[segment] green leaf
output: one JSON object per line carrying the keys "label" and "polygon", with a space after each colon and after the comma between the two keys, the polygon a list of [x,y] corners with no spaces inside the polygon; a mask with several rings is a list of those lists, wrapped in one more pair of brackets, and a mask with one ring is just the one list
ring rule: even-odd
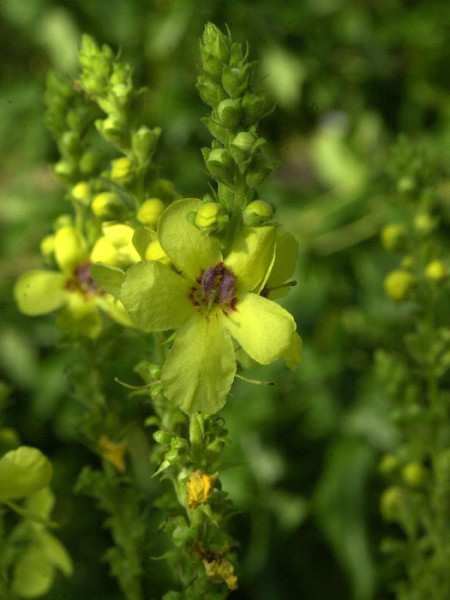
{"label": "green leaf", "polygon": [[168,354],[162,370],[162,377],[164,394],[178,405],[183,412],[191,414],[197,411],[208,413],[215,413],[223,407],[235,375],[236,367],[232,340],[224,327],[221,313],[213,313],[207,318],[194,314],[177,333],[174,344]]}
{"label": "green leaf", "polygon": [[0,501],[21,498],[36,492],[49,484],[52,474],[52,467],[50,462],[42,452],[35,448],[22,446],[17,449],[6,453],[0,460]]}

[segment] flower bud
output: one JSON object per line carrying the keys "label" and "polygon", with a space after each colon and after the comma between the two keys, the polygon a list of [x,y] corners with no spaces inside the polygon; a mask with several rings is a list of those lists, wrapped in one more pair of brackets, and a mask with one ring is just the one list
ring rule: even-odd
{"label": "flower bud", "polygon": [[403,224],[394,223],[384,226],[381,232],[381,238],[383,246],[388,250],[392,251],[399,250],[404,248],[407,237],[407,232],[406,228]]}
{"label": "flower bud", "polygon": [[117,194],[110,192],[102,192],[95,197],[91,206],[92,212],[98,217],[103,220],[112,220],[118,217],[123,207],[122,202]]}
{"label": "flower bud", "polygon": [[65,131],[61,138],[61,146],[63,150],[69,154],[74,154],[78,148],[80,139],[78,134],[74,131]]}
{"label": "flower bud", "polygon": [[204,77],[200,76],[197,84],[197,88],[199,92],[200,96],[204,103],[212,107],[216,107],[222,100],[226,99],[226,95],[223,90],[220,84],[215,83],[210,80]]}
{"label": "flower bud", "polygon": [[448,274],[446,267],[443,262],[438,260],[434,260],[427,265],[425,269],[425,275],[428,279],[437,283],[441,283],[447,278]]}
{"label": "flower bud", "polygon": [[112,164],[111,173],[111,178],[113,181],[123,179],[128,176],[133,172],[133,165],[129,158],[125,157],[121,157],[112,161],[111,166]]}
{"label": "flower bud", "polygon": [[263,96],[259,96],[252,93],[247,92],[244,96],[241,103],[242,109],[244,116],[243,120],[245,125],[250,125],[257,122],[262,116],[264,111],[265,104],[265,100]]}
{"label": "flower bud", "polygon": [[203,45],[203,50],[209,53],[218,59],[223,62],[227,62],[229,58],[229,41],[225,35],[212,23],[208,23],[205,28],[202,39]]}
{"label": "flower bud", "polygon": [[384,281],[384,290],[387,296],[394,302],[402,302],[410,297],[415,286],[415,277],[410,272],[402,270],[395,270],[388,274]]}
{"label": "flower bud", "polygon": [[223,126],[233,130],[237,128],[239,124],[241,115],[240,104],[239,100],[228,99],[221,101],[217,108],[217,112],[219,120]]}
{"label": "flower bud", "polygon": [[123,124],[120,120],[113,116],[110,116],[103,120],[99,119],[95,121],[95,125],[97,129],[102,136],[109,141],[114,144],[121,144],[124,138],[124,131]]}
{"label": "flower bud", "polygon": [[405,494],[401,487],[397,486],[391,486],[384,491],[381,496],[380,505],[381,514],[386,521],[397,521],[400,519],[405,503]]}
{"label": "flower bud", "polygon": [[429,235],[436,228],[437,224],[436,219],[433,219],[429,213],[420,213],[415,216],[414,222],[414,226],[417,232],[422,235],[425,236]]}
{"label": "flower bud", "polygon": [[224,182],[224,183],[231,182],[234,174],[234,163],[231,154],[226,149],[218,148],[210,151],[206,160],[206,165],[212,177]]}
{"label": "flower bud", "polygon": [[172,263],[169,258],[163,249],[158,239],[156,239],[150,243],[146,251],[145,255],[145,259],[160,262],[168,266]]}
{"label": "flower bud", "polygon": [[218,219],[223,213],[223,207],[219,204],[215,202],[209,202],[202,205],[199,209],[196,215],[195,221],[195,225],[201,228],[208,228],[216,224]]}
{"label": "flower bud", "polygon": [[423,486],[427,479],[427,471],[420,462],[414,461],[404,466],[402,470],[402,478],[406,483],[412,487],[418,488]]}
{"label": "flower bud", "polygon": [[247,87],[249,78],[248,76],[247,69],[242,69],[234,67],[231,68],[227,66],[223,68],[222,75],[222,85],[227,94],[232,98],[236,98],[240,96]]}
{"label": "flower bud", "polygon": [[55,250],[55,236],[51,234],[43,238],[40,244],[40,250],[43,256],[47,258],[52,258],[54,254]]}
{"label": "flower bud", "polygon": [[102,154],[96,151],[88,150],[82,154],[79,160],[79,168],[82,173],[88,175],[92,174],[95,171],[102,159]]}
{"label": "flower bud", "polygon": [[262,153],[257,153],[252,160],[251,164],[246,172],[246,183],[251,189],[255,189],[262,181],[264,181],[271,172],[275,166],[273,162],[269,161]]}
{"label": "flower bud", "polygon": [[161,132],[161,128],[154,128],[153,130],[145,126],[141,126],[137,131],[132,134],[132,143],[133,149],[139,161],[142,163],[146,162],[148,158],[152,156],[155,151]]}
{"label": "flower bud", "polygon": [[414,264],[414,258],[413,256],[408,254],[403,257],[401,261],[401,265],[402,269],[406,269],[407,270],[412,268]]}
{"label": "flower bud", "polygon": [[164,203],[158,198],[149,198],[142,204],[137,213],[137,220],[143,224],[155,229],[157,225],[159,218],[165,207]]}
{"label": "flower bud", "polygon": [[55,164],[53,168],[55,174],[63,179],[70,179],[74,176],[76,169],[75,164],[71,161],[63,159]]}
{"label": "flower bud", "polygon": [[81,181],[74,186],[71,191],[71,196],[81,204],[85,206],[89,205],[91,197],[91,189],[90,184],[84,181]]}
{"label": "flower bud", "polygon": [[250,132],[242,131],[236,135],[232,142],[233,147],[238,149],[247,154],[251,152],[254,146],[256,141],[256,137]]}
{"label": "flower bud", "polygon": [[244,223],[251,226],[263,224],[272,218],[273,214],[273,209],[271,205],[267,202],[261,200],[257,200],[248,204],[244,210],[243,217]]}
{"label": "flower bud", "polygon": [[399,460],[395,455],[391,454],[385,454],[382,458],[379,465],[379,472],[386,476],[391,475],[395,471],[396,471],[399,466]]}

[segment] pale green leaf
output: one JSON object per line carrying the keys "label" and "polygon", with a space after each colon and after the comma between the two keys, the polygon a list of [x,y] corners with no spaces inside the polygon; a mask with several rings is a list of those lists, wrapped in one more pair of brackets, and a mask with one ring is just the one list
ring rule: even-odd
{"label": "pale green leaf", "polygon": [[120,297],[120,288],[125,277],[125,273],[122,269],[105,264],[100,262],[92,264],[90,268],[90,274],[93,280],[106,292],[113,295],[116,299]]}
{"label": "pale green leaf", "polygon": [[22,446],[17,449],[6,453],[0,460],[0,501],[19,498],[27,496],[35,492],[48,485],[52,475],[52,467],[50,462],[42,452],[35,448]]}

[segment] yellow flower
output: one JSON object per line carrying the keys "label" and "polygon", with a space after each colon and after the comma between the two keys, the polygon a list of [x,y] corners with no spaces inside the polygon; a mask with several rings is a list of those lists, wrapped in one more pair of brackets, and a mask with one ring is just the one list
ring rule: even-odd
{"label": "yellow flower", "polygon": [[234,590],[238,588],[237,577],[234,573],[234,567],[231,562],[223,558],[220,552],[214,552],[210,550],[207,550],[202,553],[204,567],[205,569],[206,575],[216,582],[224,581],[230,590]]}
{"label": "yellow flower", "polygon": [[208,474],[201,470],[197,470],[189,476],[186,484],[189,492],[188,501],[188,507],[191,509],[195,509],[201,504],[206,504],[214,486],[216,476]]}
{"label": "yellow flower", "polygon": [[106,435],[102,435],[99,440],[99,446],[101,450],[103,458],[110,462],[120,473],[124,473],[126,470],[126,466],[124,458],[127,447],[127,441],[115,442],[111,441]]}

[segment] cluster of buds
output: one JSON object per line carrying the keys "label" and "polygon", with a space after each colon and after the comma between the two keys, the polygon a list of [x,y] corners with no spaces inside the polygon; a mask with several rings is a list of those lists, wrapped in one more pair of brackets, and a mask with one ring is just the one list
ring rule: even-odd
{"label": "cluster of buds", "polygon": [[[268,175],[275,166],[264,154],[262,150],[265,140],[257,135],[258,122],[269,112],[264,95],[258,92],[254,83],[256,62],[249,62],[241,44],[232,42],[230,35],[225,35],[214,25],[208,24],[205,29],[201,44],[201,53],[203,70],[198,79],[197,85],[201,98],[212,108],[211,115],[203,120],[214,139],[212,147],[201,150],[210,176],[218,182],[218,201],[231,213],[230,207],[235,206],[237,195],[239,208],[244,208],[245,204],[251,201],[257,187]],[[245,191],[245,199],[240,197]]]}

